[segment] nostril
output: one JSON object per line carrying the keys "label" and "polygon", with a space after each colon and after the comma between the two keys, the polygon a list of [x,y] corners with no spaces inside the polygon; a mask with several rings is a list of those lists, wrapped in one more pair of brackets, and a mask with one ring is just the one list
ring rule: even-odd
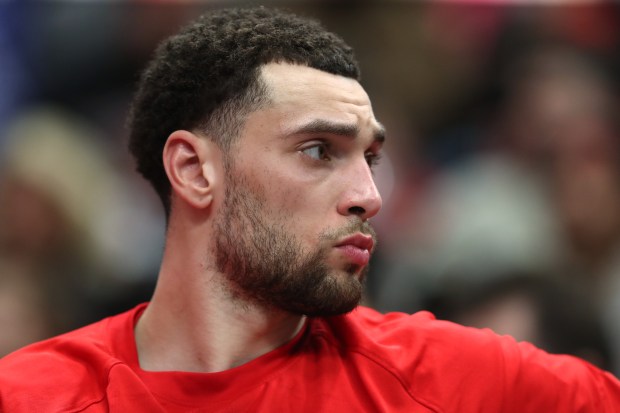
{"label": "nostril", "polygon": [[351,214],[360,215],[362,215],[366,213],[365,209],[359,206],[353,206],[348,209]]}

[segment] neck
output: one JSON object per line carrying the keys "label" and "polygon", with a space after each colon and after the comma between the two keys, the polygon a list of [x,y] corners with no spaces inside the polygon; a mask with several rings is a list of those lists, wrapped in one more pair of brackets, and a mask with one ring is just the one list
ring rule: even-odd
{"label": "neck", "polygon": [[174,251],[166,249],[159,276],[158,284],[152,300],[137,324],[135,334],[140,365],[142,369],[152,371],[219,372],[238,366],[254,359],[278,347],[292,339],[301,329],[305,321],[305,317],[262,306],[256,303],[232,299],[223,275],[211,269],[201,261],[194,251],[206,251],[193,244],[184,245],[174,242],[179,247]]}

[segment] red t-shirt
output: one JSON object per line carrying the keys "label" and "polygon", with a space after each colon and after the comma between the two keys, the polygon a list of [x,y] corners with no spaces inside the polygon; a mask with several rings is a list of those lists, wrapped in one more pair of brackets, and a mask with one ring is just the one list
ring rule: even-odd
{"label": "red t-shirt", "polygon": [[58,337],[29,346],[0,360],[0,411],[9,413],[64,412],[277,412],[451,412],[556,413],[569,412],[620,413],[620,383],[612,376],[578,359],[567,356],[552,356],[524,343],[519,344],[509,337],[500,337],[487,330],[476,330],[437,320],[425,312],[409,315],[394,313],[383,315],[363,306],[344,316],[311,319],[295,339],[271,352],[241,366],[219,373],[149,372],[139,368],[133,330],[136,321],[144,308],[145,303],[130,311]]}

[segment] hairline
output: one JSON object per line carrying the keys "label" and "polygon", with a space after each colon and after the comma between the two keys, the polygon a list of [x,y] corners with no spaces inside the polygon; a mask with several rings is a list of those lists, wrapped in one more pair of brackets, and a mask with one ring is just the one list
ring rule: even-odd
{"label": "hairline", "polygon": [[253,69],[254,73],[251,77],[251,81],[242,93],[229,99],[222,103],[210,113],[205,115],[204,119],[199,123],[196,129],[204,133],[217,144],[225,155],[228,155],[232,148],[239,140],[241,133],[249,115],[254,112],[268,105],[271,101],[268,85],[262,75],[262,68],[265,64],[262,64]]}

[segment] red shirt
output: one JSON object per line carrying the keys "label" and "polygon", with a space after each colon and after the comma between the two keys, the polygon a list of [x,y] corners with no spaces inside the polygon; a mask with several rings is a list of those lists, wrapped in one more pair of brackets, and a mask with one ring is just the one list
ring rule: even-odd
{"label": "red shirt", "polygon": [[519,344],[509,337],[500,337],[487,330],[477,330],[434,319],[429,313],[383,315],[362,306],[349,314],[337,317],[310,319],[301,333],[289,343],[239,367],[219,373],[147,372],[139,368],[133,331],[136,321],[144,308],[144,304],[130,311],[58,337],[28,346],[0,360],[0,412],[78,412],[318,412],[501,412],[505,413],[550,412],[611,413],[620,411],[620,383],[612,376],[578,359],[567,356],[552,356],[524,343]]}

